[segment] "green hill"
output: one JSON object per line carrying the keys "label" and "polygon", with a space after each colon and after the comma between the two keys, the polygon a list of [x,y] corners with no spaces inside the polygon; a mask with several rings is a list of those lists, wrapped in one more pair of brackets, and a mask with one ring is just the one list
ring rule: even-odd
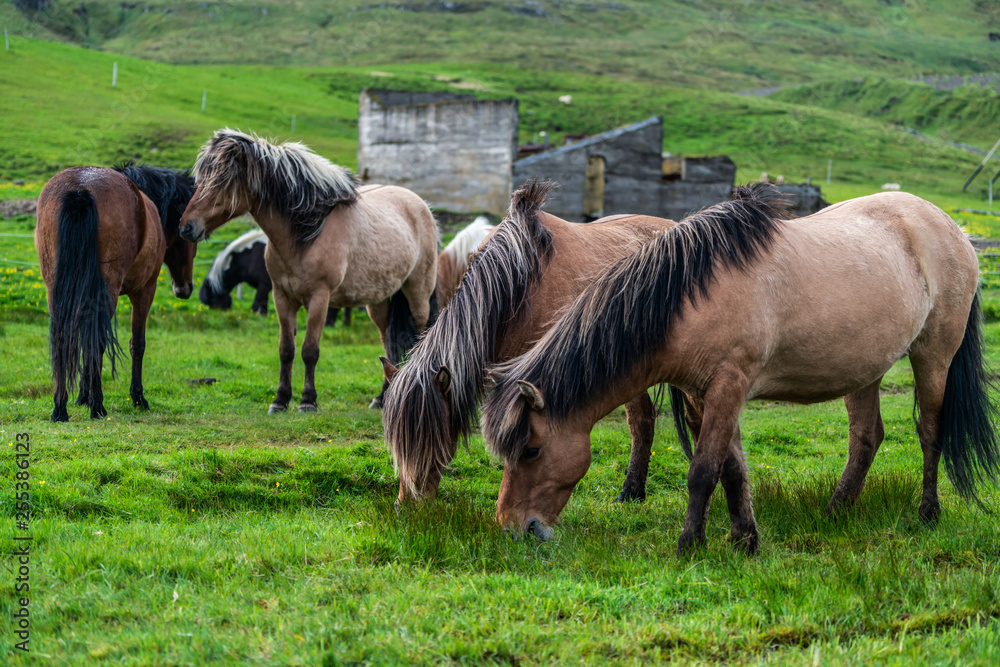
{"label": "green hill", "polygon": [[[954,193],[979,158],[972,154],[937,142],[927,142],[884,123],[848,114],[763,98],[619,80],[611,77],[526,70],[515,66],[439,64],[390,66],[378,68],[307,68],[251,66],[173,66],[59,44],[14,37],[11,52],[0,53],[0,136],[0,180],[23,179],[42,182],[60,169],[77,164],[106,164],[129,157],[172,166],[191,166],[199,146],[218,126],[232,126],[282,138],[289,137],[292,114],[296,116],[296,137],[343,165],[355,165],[357,96],[363,86],[389,86],[407,89],[465,89],[481,96],[517,96],[521,101],[521,135],[527,141],[538,131],[595,133],[657,113],[665,117],[665,150],[685,154],[727,153],[739,164],[742,179],[756,178],[763,171],[796,179],[825,177],[827,159],[835,160],[835,181],[840,187],[870,189],[888,181],[902,182],[915,192]],[[110,87],[113,62],[119,65],[118,86]],[[206,113],[200,111],[202,92],[208,90]],[[559,103],[558,95],[572,94],[572,104]]]}
{"label": "green hill", "polygon": [[730,91],[857,77],[905,78],[926,73],[957,74],[1000,71],[1000,43],[990,42],[987,33],[1000,30],[1000,6],[991,0],[836,0],[747,2],[743,0],[465,0],[450,2],[419,0],[298,0],[294,3],[269,0],[210,2],[122,2],[118,0],[18,0],[0,7],[0,22],[19,35],[64,40],[84,46],[171,63],[330,66],[441,62],[483,62],[531,69],[589,73]]}

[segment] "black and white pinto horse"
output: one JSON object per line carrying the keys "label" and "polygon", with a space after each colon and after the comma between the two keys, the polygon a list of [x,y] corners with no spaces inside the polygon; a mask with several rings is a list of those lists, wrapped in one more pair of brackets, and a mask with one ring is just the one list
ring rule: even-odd
{"label": "black and white pinto horse", "polygon": [[[267,238],[263,230],[257,229],[245,233],[229,244],[216,257],[199,291],[199,301],[213,309],[228,310],[232,305],[231,291],[235,288],[239,299],[242,289],[242,284],[246,283],[257,290],[251,308],[252,312],[262,315],[267,315],[269,296],[272,289],[272,281],[267,272],[264,260],[264,254],[267,244]],[[340,309],[331,308],[328,312],[326,326],[332,326],[335,322]],[[351,309],[345,309],[343,321],[346,326],[351,325]]]}

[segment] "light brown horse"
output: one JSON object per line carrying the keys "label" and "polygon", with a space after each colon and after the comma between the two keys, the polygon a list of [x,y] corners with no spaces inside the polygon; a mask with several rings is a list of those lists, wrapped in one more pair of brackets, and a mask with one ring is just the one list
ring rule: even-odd
{"label": "light brown horse", "polygon": [[[400,474],[399,501],[434,496],[443,470],[455,455],[459,438],[469,435],[485,386],[487,365],[521,354],[554,323],[560,310],[570,304],[600,271],[676,225],[673,221],[645,216],[616,216],[586,224],[570,223],[539,210],[552,185],[533,181],[514,193],[508,218],[497,227],[472,260],[456,295],[435,324],[413,349],[408,363],[400,369],[383,359],[385,373],[390,381],[383,413],[385,436]],[[626,409],[632,444],[630,464],[619,500],[644,499],[645,484],[655,419],[654,405],[644,388],[635,392]]]}
{"label": "light brown horse", "polygon": [[53,421],[67,421],[68,388],[80,375],[80,392],[76,404],[89,406],[92,418],[106,417],[101,380],[103,356],[108,354],[114,376],[120,349],[117,338],[115,314],[119,295],[127,295],[132,305],[130,350],[132,359],[131,398],[136,407],[148,408],[142,383],[146,320],[154,297],[160,267],[166,260],[176,297],[188,298],[193,290],[192,275],[196,246],[179,238],[177,227],[180,215],[194,191],[193,179],[185,172],[128,163],[112,169],[97,167],[76,167],[60,172],[48,182],[39,197],[35,242],[46,287],[50,321],[51,362],[55,381]]}
{"label": "light brown horse", "polygon": [[670,382],[696,398],[704,408],[688,477],[689,505],[678,553],[704,542],[708,502],[720,478],[727,497],[733,544],[755,552],[759,538],[737,423],[744,402],[754,398],[809,403],[845,397],[850,422],[848,464],[829,504],[832,510],[856,500],[884,433],[879,407],[879,381],[898,359],[910,357],[920,417],[916,425],[924,458],[920,518],[934,522],[941,510],[936,487],[940,457],[961,496],[974,498],[977,481],[997,479],[1000,463],[982,355],[977,257],[970,243],[946,214],[928,202],[906,193],[885,193],[848,201],[795,221],[777,220],[768,185],[741,189],[739,198],[703,211],[610,268],[584,292],[553,328],[527,353],[498,369],[496,388],[484,407],[483,435],[506,463],[498,503],[498,519],[545,538],[591,461],[590,432],[595,423],[614,408],[656,383]]}
{"label": "light brown horse", "polygon": [[[319,343],[328,308],[367,307],[389,358],[397,362],[436,313],[437,226],[423,199],[400,187],[373,185],[358,187],[349,171],[334,165],[296,141],[278,145],[228,128],[217,131],[200,152],[194,170],[198,190],[183,215],[181,233],[187,240],[198,241],[231,219],[249,212],[269,238],[264,260],[273,283],[273,296],[280,327],[278,390],[268,413],[284,412],[291,397],[291,369],[295,353],[296,313],[305,306],[308,320],[302,351],[306,375],[299,412],[316,411],[315,369],[319,358]],[[380,396],[371,405],[380,408]]]}

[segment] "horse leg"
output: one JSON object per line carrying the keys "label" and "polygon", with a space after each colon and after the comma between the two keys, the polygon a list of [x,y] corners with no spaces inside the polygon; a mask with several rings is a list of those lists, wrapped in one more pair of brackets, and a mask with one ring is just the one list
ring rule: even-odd
{"label": "horse leg", "polygon": [[[339,314],[339,308],[328,308],[326,317],[324,325],[328,327],[333,327],[335,324]],[[347,310],[349,311],[349,307]]]}
{"label": "horse leg", "polygon": [[728,454],[721,471],[721,483],[726,496],[731,525],[731,543],[734,548],[742,550],[749,554],[755,554],[759,546],[759,535],[752,504],[752,499],[747,466],[741,443],[741,434],[737,425],[730,442]]}
{"label": "horse leg", "polygon": [[352,307],[348,307],[344,309],[343,320],[343,325],[346,327],[350,327],[352,322]]}
{"label": "horse leg", "polygon": [[269,407],[268,414],[274,414],[286,411],[292,393],[291,380],[291,372],[295,355],[296,315],[299,308],[298,304],[291,301],[279,288],[273,291],[275,307],[279,322],[279,359],[280,365],[279,382],[274,401]]}
{"label": "horse leg", "polygon": [[[51,416],[51,422],[64,422],[70,420],[67,409],[68,395],[65,362],[63,356],[56,345],[53,345],[52,363],[52,367],[55,384],[53,399],[54,406]],[[83,393],[83,377],[81,374],[81,396]],[[50,305],[50,312],[54,312],[53,311]]]}
{"label": "horse leg", "polygon": [[251,307],[251,311],[258,314],[263,315],[267,315],[268,300],[270,289],[270,284],[266,287],[262,287],[258,289]]}
{"label": "horse leg", "polygon": [[132,360],[132,371],[130,391],[130,396],[134,406],[144,409],[150,408],[144,396],[144,390],[142,382],[142,369],[146,342],[145,338],[146,322],[156,290],[156,275],[150,282],[136,295],[128,295],[132,307],[131,322],[132,335],[130,343],[130,349]]}
{"label": "horse leg", "polygon": [[323,329],[328,312],[329,302],[329,292],[315,292],[310,299],[307,309],[307,326],[301,353],[305,368],[304,386],[300,403],[298,408],[298,412],[315,412],[317,408],[317,394],[315,386],[315,372],[320,354],[320,343]]}
{"label": "horse leg", "polygon": [[[388,325],[389,299],[381,303],[367,306],[367,310],[371,319],[378,329],[382,346],[385,351],[387,356],[393,364],[398,366],[400,360],[392,358],[396,355],[390,352],[390,347],[387,343],[386,332]],[[382,388],[379,394],[372,401],[368,407],[378,409],[382,408],[384,395],[388,388],[389,384],[387,379],[383,376]]]}
{"label": "horse leg", "polygon": [[847,464],[840,480],[826,509],[826,515],[834,515],[840,510],[853,505],[863,489],[869,469],[884,437],[884,425],[881,417],[879,392],[881,377],[868,386],[844,397],[849,419],[849,451]]}
{"label": "horse leg", "polygon": [[622,491],[615,501],[622,502],[633,500],[644,501],[646,496],[646,483],[653,440],[655,420],[655,410],[648,393],[644,391],[626,405],[626,415],[632,443],[629,463]]}
{"label": "horse leg", "polygon": [[706,393],[704,416],[697,444],[688,473],[689,502],[685,524],[678,542],[678,556],[683,555],[694,547],[706,543],[705,527],[710,501],[730,452],[731,443],[738,427],[738,419],[746,394],[746,382],[742,374],[722,372]]}
{"label": "horse leg", "polygon": [[922,496],[919,508],[919,515],[922,521],[932,524],[936,522],[940,515],[940,504],[938,494],[938,476],[941,454],[940,427],[940,418],[948,372],[948,367],[936,361],[925,360],[923,356],[911,352],[910,358],[914,376],[916,399],[919,409],[919,417],[916,427],[923,455],[923,483]]}
{"label": "horse leg", "polygon": [[82,372],[79,383],[79,392],[75,404],[78,406],[88,405],[89,401],[89,379]]}

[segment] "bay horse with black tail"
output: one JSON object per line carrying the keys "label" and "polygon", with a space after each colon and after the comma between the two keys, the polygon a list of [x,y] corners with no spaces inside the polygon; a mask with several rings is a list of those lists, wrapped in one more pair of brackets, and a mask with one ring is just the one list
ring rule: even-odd
{"label": "bay horse with black tail", "polygon": [[[419,196],[401,187],[374,185],[359,187],[350,171],[333,164],[297,142],[273,144],[261,138],[226,128],[216,132],[200,151],[194,168],[197,190],[182,219],[181,235],[197,242],[229,220],[249,212],[268,238],[264,261],[273,283],[274,300],[280,326],[278,390],[268,413],[284,412],[292,395],[291,370],[295,353],[296,313],[305,306],[309,319],[302,350],[306,378],[298,411],[311,412],[317,409],[315,374],[321,333],[329,308],[366,306],[379,331],[386,355],[397,363],[436,314],[437,228],[431,212]],[[372,401],[372,407],[381,407],[381,395]]]}
{"label": "bay horse with black tail", "polygon": [[741,188],[737,199],[704,210],[610,267],[582,293],[560,320],[525,354],[497,368],[495,390],[483,407],[483,436],[506,463],[497,508],[499,520],[544,538],[591,463],[590,431],[600,418],[648,387],[667,381],[698,401],[702,419],[688,476],[689,506],[677,553],[704,543],[708,504],[720,478],[728,504],[733,545],[754,553],[759,544],[738,423],[743,403],[754,398],[811,404],[844,396],[849,418],[848,462],[827,509],[832,512],[856,500],[884,434],[879,405],[879,381],[895,362],[908,356],[912,365],[919,416],[916,427],[923,453],[923,492],[918,515],[930,523],[939,517],[938,474],[940,458],[960,496],[974,499],[977,482],[998,479],[1000,460],[984,363],[976,252],[958,226],[939,208],[911,194],[884,193],[842,202],[804,219],[781,221],[769,185]]}
{"label": "bay horse with black tail", "polygon": [[50,321],[51,360],[55,382],[53,421],[67,421],[68,387],[81,378],[77,404],[89,406],[92,419],[106,416],[100,372],[107,353],[114,377],[121,350],[117,338],[115,314],[119,295],[127,295],[132,305],[132,336],[130,344],[132,363],[130,395],[135,406],[147,409],[142,382],[146,319],[154,297],[161,264],[167,263],[176,297],[188,298],[193,290],[192,273],[196,247],[178,236],[178,221],[195,189],[189,173],[129,163],[110,169],[99,167],[76,167],[61,172],[48,182],[39,197],[35,242],[46,287]]}
{"label": "bay horse with black tail", "polygon": [[[267,272],[264,258],[267,242],[266,234],[261,230],[257,229],[245,233],[226,246],[216,257],[199,291],[199,301],[213,309],[228,310],[232,307],[231,291],[242,283],[246,283],[257,290],[250,311],[263,315],[267,315],[269,296],[272,290],[272,282]],[[334,326],[340,309],[330,308],[327,315],[326,326]],[[346,308],[344,315],[344,325],[349,327],[351,320],[351,308]]]}
{"label": "bay horse with black tail", "polygon": [[[601,271],[676,226],[673,221],[640,215],[614,216],[586,224],[570,223],[540,210],[552,185],[534,180],[513,194],[509,214],[474,255],[454,297],[437,322],[415,346],[406,365],[399,369],[383,358],[384,370],[390,381],[383,414],[385,436],[400,475],[399,501],[434,496],[443,470],[455,456],[458,440],[470,434],[486,385],[488,365],[523,353],[557,320],[559,311],[570,304]],[[619,500],[643,499],[655,419],[654,405],[644,388],[635,392],[626,408],[632,443],[631,461]]]}

